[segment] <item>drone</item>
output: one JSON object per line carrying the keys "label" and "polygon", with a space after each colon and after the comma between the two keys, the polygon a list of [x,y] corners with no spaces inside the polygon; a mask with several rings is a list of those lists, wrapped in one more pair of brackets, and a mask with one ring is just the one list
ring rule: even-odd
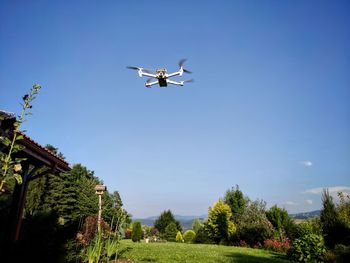
{"label": "drone", "polygon": [[184,86],[185,83],[189,82],[193,82],[193,79],[188,80],[178,81],[170,80],[169,78],[176,76],[182,76],[184,72],[187,73],[192,73],[192,72],[186,69],[184,69],[183,65],[186,60],[187,59],[183,59],[178,62],[179,68],[180,69],[176,72],[168,74],[166,69],[164,68],[160,68],[154,71],[139,67],[128,66],[127,69],[137,70],[140,77],[146,76],[150,78],[146,81],[145,86],[148,88],[152,88],[150,87],[157,84],[161,87],[167,87],[169,83],[175,85],[180,86]]}

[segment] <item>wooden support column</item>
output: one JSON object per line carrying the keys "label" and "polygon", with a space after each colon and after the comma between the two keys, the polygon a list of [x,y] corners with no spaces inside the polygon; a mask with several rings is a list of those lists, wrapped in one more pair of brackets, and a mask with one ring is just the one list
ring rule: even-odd
{"label": "wooden support column", "polygon": [[22,184],[18,184],[16,181],[15,189],[13,194],[13,198],[11,206],[10,217],[10,226],[9,230],[10,232],[9,236],[10,238],[10,242],[14,243],[18,241],[21,227],[22,223],[23,211],[25,203],[25,198],[29,180],[32,175],[36,172],[38,168],[36,167],[29,173],[29,162],[22,162]]}

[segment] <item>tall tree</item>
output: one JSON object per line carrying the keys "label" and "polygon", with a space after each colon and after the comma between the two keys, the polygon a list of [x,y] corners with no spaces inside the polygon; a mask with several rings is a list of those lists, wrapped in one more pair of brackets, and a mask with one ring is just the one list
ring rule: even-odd
{"label": "tall tree", "polygon": [[231,209],[232,213],[232,218],[235,223],[238,223],[247,206],[249,199],[243,195],[242,191],[240,190],[238,185],[236,185],[236,188],[233,187],[225,192],[224,201]]}
{"label": "tall tree", "polygon": [[268,219],[276,230],[277,230],[280,235],[281,238],[282,236],[282,232],[286,230],[286,228],[290,225],[292,220],[285,209],[277,207],[277,205],[273,205],[266,213],[266,215]]}
{"label": "tall tree", "polygon": [[213,208],[209,207],[208,215],[208,219],[206,223],[207,228],[209,233],[209,237],[216,243],[220,243],[222,241],[226,241],[230,240],[233,235],[236,231],[236,227],[232,221],[232,213],[230,207],[221,200],[214,204]]}
{"label": "tall tree", "polygon": [[166,227],[171,223],[175,223],[177,230],[182,231],[182,228],[180,223],[176,220],[175,220],[174,216],[170,210],[166,210],[168,211],[163,211],[159,217],[155,220],[154,227],[162,234],[166,233],[165,232]]}
{"label": "tall tree", "polygon": [[131,217],[127,212],[127,211],[123,209],[123,203],[120,196],[118,191],[114,191],[111,195],[109,192],[105,192],[103,196],[103,205],[102,216],[105,221],[114,228],[120,221],[121,217],[127,224],[131,223]]}
{"label": "tall tree", "polygon": [[142,237],[142,232],[141,223],[138,221],[136,221],[133,223],[132,232],[131,238],[133,242],[140,242],[140,241]]}
{"label": "tall tree", "polygon": [[349,238],[350,233],[350,229],[347,225],[341,218],[337,209],[336,205],[334,204],[332,196],[329,193],[328,189],[324,189],[322,197],[323,207],[320,216],[320,220],[322,227],[325,242],[328,247],[333,248],[337,244],[342,244],[350,242],[345,240]]}
{"label": "tall tree", "polygon": [[69,172],[56,175],[48,174],[41,178],[34,179],[29,185],[28,192],[28,197],[26,206],[29,213],[33,214],[37,211],[47,212],[51,211],[56,213],[60,218],[60,223],[66,223],[77,219],[82,216],[96,214],[98,207],[97,197],[94,190],[95,185],[99,183],[98,179],[94,177],[93,172],[88,170],[87,168],[77,163]]}

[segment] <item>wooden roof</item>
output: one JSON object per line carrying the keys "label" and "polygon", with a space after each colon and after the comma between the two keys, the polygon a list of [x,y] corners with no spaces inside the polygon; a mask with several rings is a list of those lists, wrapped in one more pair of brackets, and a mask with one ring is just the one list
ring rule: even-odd
{"label": "wooden roof", "polygon": [[[25,147],[19,154],[24,157],[29,159],[31,163],[35,164],[39,164],[47,166],[51,168],[57,172],[65,172],[70,170],[69,163],[62,158],[57,155],[41,145],[22,132],[19,132],[19,134],[23,135],[23,139],[16,142]],[[0,110],[0,128],[7,128],[10,126],[12,126],[16,119],[14,114],[4,111]],[[10,133],[10,137],[14,133]]]}

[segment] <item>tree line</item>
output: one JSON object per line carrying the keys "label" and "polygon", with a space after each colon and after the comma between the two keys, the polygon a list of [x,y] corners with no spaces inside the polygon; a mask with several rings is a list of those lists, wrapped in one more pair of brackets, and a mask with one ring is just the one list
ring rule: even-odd
{"label": "tree line", "polygon": [[[132,240],[137,241],[144,237],[153,240],[160,240],[195,243],[215,244],[262,248],[286,254],[291,260],[303,262],[350,262],[350,196],[339,192],[340,202],[336,204],[326,188],[323,193],[322,200],[323,205],[320,216],[297,223],[291,218],[286,210],[275,205],[267,209],[266,202],[262,200],[252,200],[241,191],[238,185],[227,190],[223,198],[219,199],[214,205],[208,208],[208,217],[203,221],[197,219],[193,221],[192,229],[184,232],[180,224],[170,210],[163,211],[160,216],[156,219],[153,227],[141,226],[137,221],[138,237]],[[129,229],[132,236],[133,225]]]}

